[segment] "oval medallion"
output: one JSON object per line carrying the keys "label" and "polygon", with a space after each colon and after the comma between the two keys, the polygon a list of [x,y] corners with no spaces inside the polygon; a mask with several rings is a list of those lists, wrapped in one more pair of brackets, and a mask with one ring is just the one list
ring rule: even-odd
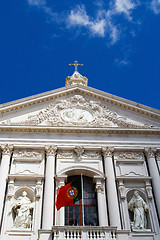
{"label": "oval medallion", "polygon": [[82,109],[71,108],[67,109],[63,111],[62,111],[61,115],[63,119],[64,120],[68,122],[79,123],[86,124],[84,123],[91,122],[93,120],[93,116],[90,112],[83,109]]}

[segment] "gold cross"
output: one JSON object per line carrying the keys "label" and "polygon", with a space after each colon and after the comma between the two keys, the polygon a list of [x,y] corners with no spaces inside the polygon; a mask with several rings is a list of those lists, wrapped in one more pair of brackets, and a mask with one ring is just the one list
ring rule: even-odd
{"label": "gold cross", "polygon": [[75,66],[75,71],[77,71],[77,66],[83,66],[83,64],[79,64],[78,61],[74,61],[74,64],[69,64],[69,66]]}

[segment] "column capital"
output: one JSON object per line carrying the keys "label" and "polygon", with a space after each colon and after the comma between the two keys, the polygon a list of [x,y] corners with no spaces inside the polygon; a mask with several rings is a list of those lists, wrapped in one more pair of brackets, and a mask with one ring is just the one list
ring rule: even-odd
{"label": "column capital", "polygon": [[158,150],[155,155],[156,155],[156,160],[159,161],[160,159],[160,152]]}
{"label": "column capital", "polygon": [[103,193],[104,191],[104,184],[102,183],[98,183],[97,185],[96,183],[95,191],[96,189],[97,193]]}
{"label": "column capital", "polygon": [[112,147],[103,146],[102,149],[102,153],[105,159],[105,157],[112,157],[114,150],[114,148]]}
{"label": "column capital", "polygon": [[6,145],[1,145],[2,153],[2,155],[7,155],[11,156],[11,155],[13,151],[13,145],[5,144]]}
{"label": "column capital", "polygon": [[57,151],[57,146],[55,145],[49,145],[51,146],[46,146],[45,149],[47,157],[50,156],[55,156]]}
{"label": "column capital", "polygon": [[157,149],[156,148],[148,147],[146,148],[144,148],[144,152],[147,158],[155,158],[155,153],[156,155]]}

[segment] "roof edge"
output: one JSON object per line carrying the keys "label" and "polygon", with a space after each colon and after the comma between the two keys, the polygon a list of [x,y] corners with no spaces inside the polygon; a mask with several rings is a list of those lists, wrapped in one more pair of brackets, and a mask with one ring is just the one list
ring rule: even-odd
{"label": "roof edge", "polygon": [[101,99],[118,106],[138,112],[152,117],[159,118],[160,120],[160,110],[155,109],[151,107],[134,102],[130,100],[125,99],[97,89],[91,87],[75,84],[77,85],[73,85],[65,87],[60,88],[46,92],[35,95],[17,100],[3,104],[0,105],[0,113],[3,113],[13,111],[21,108],[30,106],[34,104],[57,98],[63,96],[67,95],[72,92],[84,92],[88,95],[93,96],[100,100]]}

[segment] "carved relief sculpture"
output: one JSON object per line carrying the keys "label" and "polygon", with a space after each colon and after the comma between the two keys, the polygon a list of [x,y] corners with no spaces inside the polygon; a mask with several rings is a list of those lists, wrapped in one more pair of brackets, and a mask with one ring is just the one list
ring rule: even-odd
{"label": "carved relief sculpture", "polygon": [[27,192],[23,191],[22,194],[22,196],[19,196],[17,200],[15,202],[12,208],[16,215],[15,219],[14,220],[14,224],[13,228],[18,229],[31,229],[32,225],[32,211],[34,207],[34,203],[32,203],[30,199],[27,196]]}
{"label": "carved relief sculpture", "polygon": [[82,155],[84,152],[84,147],[82,146],[76,146],[74,149],[75,153],[76,151],[77,156],[77,160],[80,161],[82,159]]}
{"label": "carved relief sculpture", "polygon": [[133,196],[128,204],[128,209],[134,213],[134,217],[133,221],[132,230],[136,230],[141,229],[141,230],[146,229],[147,225],[146,213],[144,213],[149,211],[149,207],[148,206],[141,196],[139,194],[137,190],[135,190],[133,194]]}
{"label": "carved relief sculpture", "polygon": [[29,149],[22,149],[20,150],[15,150],[14,153],[13,157],[16,158],[42,158],[42,152],[37,150]]}
{"label": "carved relief sculpture", "polygon": [[118,159],[139,159],[137,160],[143,159],[143,153],[129,152],[123,152],[118,155]]}
{"label": "carved relief sculpture", "polygon": [[76,153],[72,150],[65,151],[63,150],[59,150],[57,154],[57,158],[72,158],[76,157]]}
{"label": "carved relief sculpture", "polygon": [[83,97],[82,95],[75,95],[67,99],[57,101],[55,104],[51,104],[46,108],[38,113],[39,114],[29,115],[26,120],[15,122],[14,121],[10,122],[6,121],[0,122],[0,124],[26,125],[38,125],[59,126],[79,126],[102,127],[110,127],[145,128],[150,128],[150,126],[146,124],[143,124],[133,120],[129,120],[128,118],[118,115],[117,113],[112,111],[106,106],[97,101],[92,101]]}
{"label": "carved relief sculpture", "polygon": [[104,191],[104,183],[100,183],[102,184],[96,184],[95,191],[96,189],[97,193],[103,193]]}

